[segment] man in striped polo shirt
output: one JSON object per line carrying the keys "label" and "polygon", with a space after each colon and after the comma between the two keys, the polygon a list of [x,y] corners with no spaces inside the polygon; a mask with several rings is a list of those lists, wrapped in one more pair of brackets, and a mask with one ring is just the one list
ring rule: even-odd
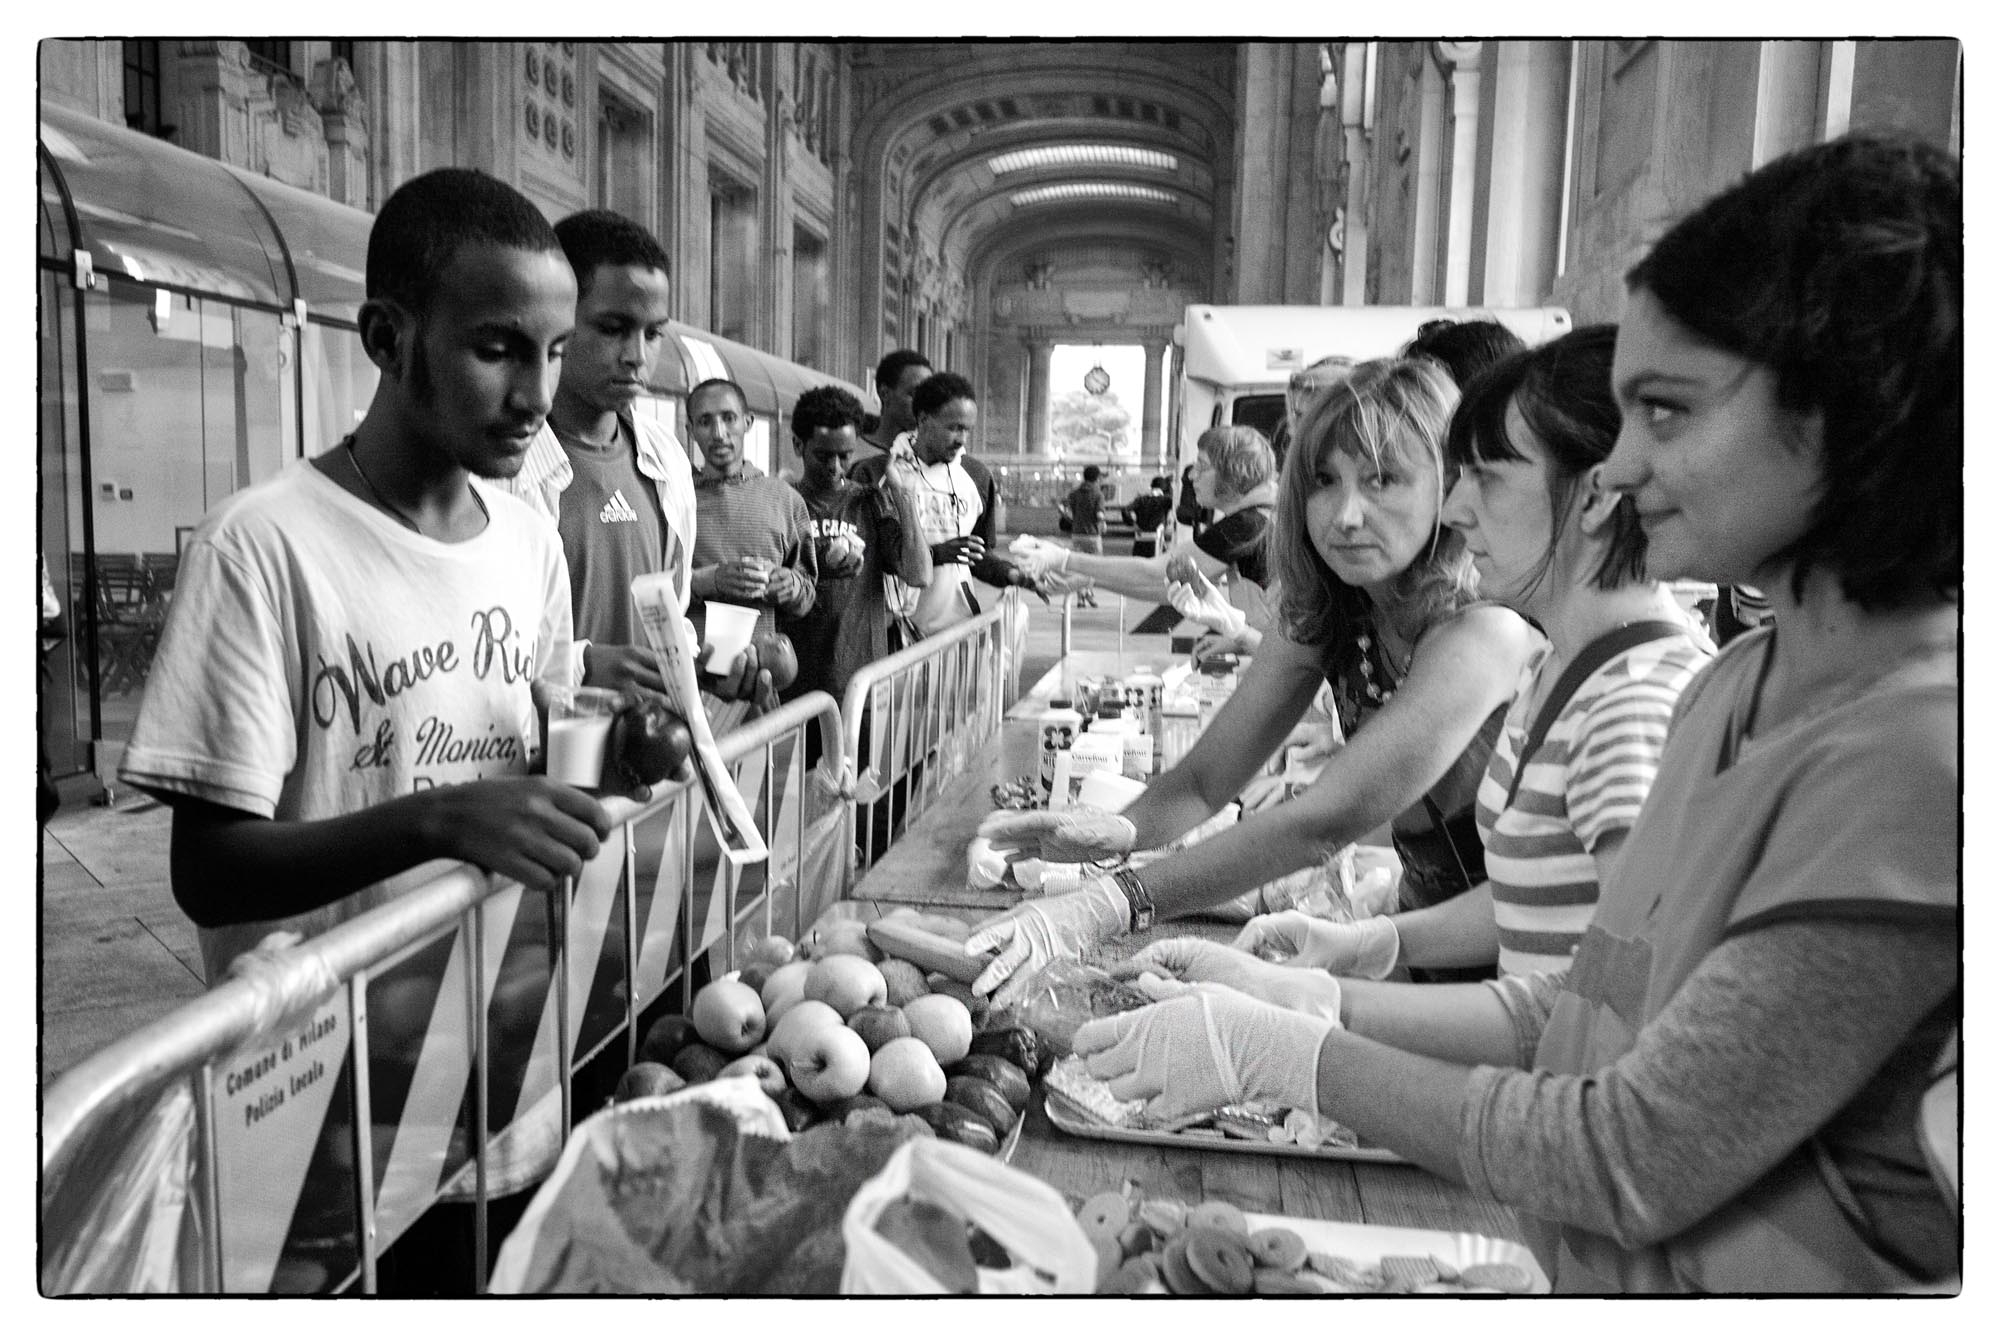
{"label": "man in striped polo shirt", "polygon": [[741,444],[752,422],[742,389],[730,380],[712,379],[695,386],[686,399],[688,429],[705,463],[695,477],[696,529],[692,591],[698,607],[714,601],[758,608],[757,634],[774,630],[778,614],[800,617],[814,606],[818,573],[809,512],[796,491],[784,479],[763,474],[744,459]]}

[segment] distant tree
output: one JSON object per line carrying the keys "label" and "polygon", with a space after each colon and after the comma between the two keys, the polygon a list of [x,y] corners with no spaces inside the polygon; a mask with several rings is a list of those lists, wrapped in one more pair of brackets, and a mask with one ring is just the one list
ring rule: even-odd
{"label": "distant tree", "polygon": [[1093,395],[1083,390],[1073,390],[1064,394],[1052,403],[1050,440],[1055,451],[1069,453],[1121,452],[1126,451],[1133,417],[1114,394]]}

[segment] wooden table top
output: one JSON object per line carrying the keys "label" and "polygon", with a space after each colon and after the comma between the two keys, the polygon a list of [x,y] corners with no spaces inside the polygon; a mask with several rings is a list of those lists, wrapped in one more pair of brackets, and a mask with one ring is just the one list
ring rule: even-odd
{"label": "wooden table top", "polygon": [[[1415,1166],[1128,1144],[1072,1137],[1050,1123],[1036,1094],[1011,1163],[1055,1187],[1074,1203],[1129,1182],[1145,1195],[1177,1197],[1190,1203],[1217,1198],[1251,1211],[1338,1221],[1476,1233],[1518,1242],[1523,1236],[1511,1210]],[[1112,655],[1078,655],[1070,665],[1057,665],[1008,715],[1000,740],[981,751],[855,887],[854,897],[864,918],[901,903],[927,906],[974,920],[1015,903],[1019,892],[972,890],[965,882],[965,850],[983,816],[992,809],[990,786],[1009,771],[1026,738],[1032,756],[1033,718],[1063,675],[1092,675],[1113,669],[1094,660]],[[1188,919],[1122,938],[1114,949],[1124,955],[1157,938],[1180,935],[1233,938],[1237,925]]]}

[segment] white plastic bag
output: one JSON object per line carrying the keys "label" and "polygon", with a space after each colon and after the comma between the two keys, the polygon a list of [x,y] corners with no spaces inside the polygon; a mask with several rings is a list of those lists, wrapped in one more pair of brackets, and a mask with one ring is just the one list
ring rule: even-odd
{"label": "white plastic bag", "polygon": [[[843,1294],[939,1294],[945,1287],[914,1259],[874,1231],[874,1223],[890,1203],[907,1195],[935,1202],[982,1229],[1008,1251],[1018,1265],[1009,1272],[980,1271],[981,1292],[1084,1294],[1093,1291],[1097,1267],[1097,1253],[1059,1194],[1045,1183],[966,1146],[924,1137],[905,1144],[853,1197],[842,1222],[846,1253],[840,1288]],[[1028,1274],[1034,1270],[1055,1277],[1052,1285]]]}

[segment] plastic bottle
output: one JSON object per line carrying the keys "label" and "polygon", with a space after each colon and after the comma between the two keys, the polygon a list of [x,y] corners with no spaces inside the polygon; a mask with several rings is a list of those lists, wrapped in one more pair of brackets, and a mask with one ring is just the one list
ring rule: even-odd
{"label": "plastic bottle", "polygon": [[1083,732],[1084,722],[1082,715],[1072,707],[1067,698],[1051,700],[1048,707],[1037,717],[1038,735],[1038,784],[1045,803],[1053,789],[1055,774],[1055,760],[1057,753],[1068,750],[1077,736]]}
{"label": "plastic bottle", "polygon": [[1202,727],[1201,710],[1198,700],[1191,694],[1181,694],[1163,704],[1160,734],[1158,740],[1158,760],[1161,773],[1165,773],[1180,763],[1199,736]]}
{"label": "plastic bottle", "polygon": [[1145,732],[1156,737],[1160,727],[1164,681],[1151,666],[1142,666],[1124,680],[1124,694],[1127,710],[1138,717]]}

